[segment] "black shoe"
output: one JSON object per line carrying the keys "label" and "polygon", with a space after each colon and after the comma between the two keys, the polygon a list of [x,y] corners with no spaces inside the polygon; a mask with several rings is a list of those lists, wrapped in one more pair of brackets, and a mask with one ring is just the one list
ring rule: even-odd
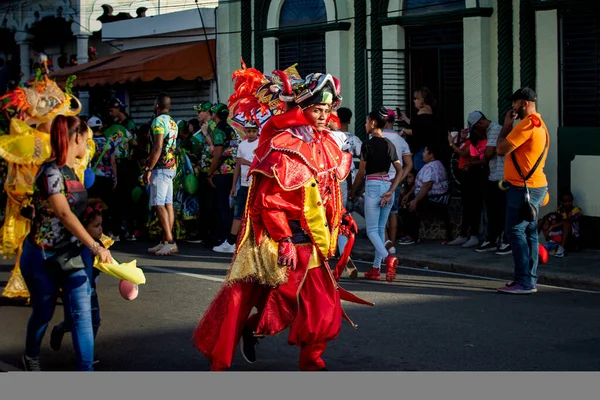
{"label": "black shoe", "polygon": [[256,362],[256,356],[255,345],[259,342],[254,336],[252,331],[248,328],[244,326],[240,342],[240,347],[241,353],[243,357],[248,363],[252,363]]}
{"label": "black shoe", "polygon": [[52,350],[56,351],[60,350],[65,331],[62,325],[54,325],[54,326],[51,332],[50,341],[50,346]]}
{"label": "black shoe", "polygon": [[494,253],[497,255],[507,255],[512,254],[512,249],[510,245],[508,244],[502,244],[498,250],[498,251]]}
{"label": "black shoe", "polygon": [[498,249],[498,245],[492,242],[484,241],[475,251],[480,253],[487,252],[497,251]]}
{"label": "black shoe", "polygon": [[39,357],[32,358],[28,357],[24,354],[22,358],[22,363],[25,371],[37,372],[41,372],[41,367],[39,361]]}

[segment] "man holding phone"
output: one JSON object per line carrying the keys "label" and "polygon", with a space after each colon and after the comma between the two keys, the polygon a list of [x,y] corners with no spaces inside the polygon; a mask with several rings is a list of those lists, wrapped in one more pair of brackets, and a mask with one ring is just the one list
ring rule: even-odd
{"label": "man holding phone", "polygon": [[[536,215],[547,194],[547,180],[543,170],[549,146],[549,137],[546,126],[536,108],[537,94],[530,88],[521,88],[508,98],[512,102],[512,109],[507,112],[497,143],[497,154],[505,157],[504,178],[510,185],[507,191],[506,226],[506,235],[512,248],[515,267],[514,280],[497,290],[502,293],[519,294],[529,294],[537,292],[538,236],[536,218],[525,218],[523,211],[529,204],[535,208]],[[521,121],[513,128],[513,123],[518,117]]]}

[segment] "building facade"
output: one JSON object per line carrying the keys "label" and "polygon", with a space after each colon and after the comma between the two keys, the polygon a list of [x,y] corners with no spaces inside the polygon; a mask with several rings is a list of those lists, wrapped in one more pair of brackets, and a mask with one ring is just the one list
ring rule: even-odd
{"label": "building facade", "polygon": [[[600,2],[593,0],[475,0],[456,1],[420,0],[249,0],[240,2],[220,2],[218,10],[218,60],[222,77],[238,68],[240,55],[250,65],[267,72],[298,62],[299,72],[326,71],[340,78],[345,105],[353,110],[355,116],[352,127],[359,135],[364,133],[364,121],[369,110],[381,105],[411,114],[412,91],[421,86],[428,86],[437,97],[436,111],[446,129],[463,126],[468,112],[479,109],[491,119],[501,122],[511,104],[505,98],[519,87],[530,86],[538,92],[538,108],[548,126],[551,142],[546,168],[552,200],[549,206],[555,206],[561,188],[571,188],[585,212],[591,216],[600,217],[600,194],[588,171],[600,169],[599,133],[600,117],[599,10]],[[232,84],[229,79],[220,79],[220,92],[231,92]],[[238,32],[221,38],[220,32]]]}

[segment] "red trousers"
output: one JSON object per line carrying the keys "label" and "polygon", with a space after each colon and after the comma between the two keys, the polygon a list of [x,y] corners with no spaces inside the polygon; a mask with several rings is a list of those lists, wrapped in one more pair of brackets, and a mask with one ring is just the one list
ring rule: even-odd
{"label": "red trousers", "polygon": [[[306,270],[312,250],[311,246],[297,246],[298,254],[298,264],[296,270],[289,271],[287,283],[274,288],[252,282],[226,283],[220,290],[199,323],[194,332],[195,345],[204,353],[211,363],[211,370],[223,370],[230,367],[244,326],[250,328],[258,337],[263,336],[274,335],[289,327],[288,344],[301,347],[299,364],[300,370],[316,370],[324,368],[325,364],[321,357],[326,347],[327,342],[336,338],[341,328],[342,312],[339,292],[328,268],[324,266]],[[248,317],[253,307],[257,307],[258,313]]]}

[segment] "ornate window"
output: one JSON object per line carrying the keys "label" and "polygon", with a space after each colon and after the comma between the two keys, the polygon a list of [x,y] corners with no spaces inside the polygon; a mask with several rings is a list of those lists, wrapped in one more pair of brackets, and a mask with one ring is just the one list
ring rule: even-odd
{"label": "ornate window", "polygon": [[435,13],[459,10],[461,9],[465,9],[465,0],[404,0],[404,8],[403,15],[419,15],[431,13]]}
{"label": "ornate window", "polygon": [[286,0],[281,8],[279,26],[283,31],[278,44],[278,68],[284,69],[298,62],[297,68],[302,77],[312,72],[325,72],[326,65],[325,58],[325,32],[317,32],[289,35],[285,35],[285,28],[297,28],[306,27],[308,32],[311,25],[325,23],[327,22],[327,15],[324,0]]}

